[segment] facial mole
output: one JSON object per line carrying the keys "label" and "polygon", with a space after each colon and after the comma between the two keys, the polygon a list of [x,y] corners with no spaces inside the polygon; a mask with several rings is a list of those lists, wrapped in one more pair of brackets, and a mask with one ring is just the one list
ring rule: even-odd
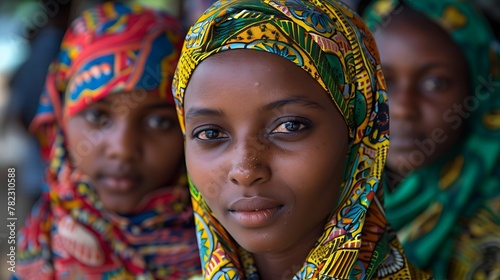
{"label": "facial mole", "polygon": [[254,84],[255,87],[259,87],[260,86],[260,82],[256,81]]}

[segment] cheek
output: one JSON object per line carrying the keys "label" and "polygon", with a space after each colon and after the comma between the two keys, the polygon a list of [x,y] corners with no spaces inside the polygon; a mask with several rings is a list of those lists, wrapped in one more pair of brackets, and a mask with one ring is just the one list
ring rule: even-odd
{"label": "cheek", "polygon": [[309,204],[303,206],[307,207],[320,208],[329,210],[337,200],[342,178],[343,168],[344,170],[345,153],[336,149],[332,148],[333,144],[324,144],[314,146],[313,150],[310,150],[303,153],[303,158],[285,161],[281,165],[287,167],[284,173],[288,175],[290,186],[296,186],[296,196],[301,198],[298,203],[302,202]]}
{"label": "cheek", "polygon": [[183,157],[184,152],[182,136],[178,137],[177,135],[171,135],[171,137],[164,137],[153,143],[146,142],[143,147],[145,150],[144,170],[149,170],[151,179],[161,181],[161,183],[165,183],[171,180],[174,175],[176,174],[180,167],[184,164]]}
{"label": "cheek", "polygon": [[73,166],[78,168],[85,172],[91,166],[93,161],[95,160],[95,156],[98,148],[99,142],[95,141],[90,141],[88,136],[89,130],[84,127],[76,120],[72,121],[71,118],[67,123],[67,127],[65,137],[70,161]]}
{"label": "cheek", "polygon": [[[317,151],[319,152],[318,157],[323,160],[316,162],[316,167],[318,171],[318,186],[321,186],[317,193],[323,192],[326,196],[318,198],[321,200],[323,199],[327,201],[327,206],[329,210],[337,203],[342,182],[344,171],[346,167],[347,158],[348,140],[346,139],[339,139],[339,135],[333,136],[328,138],[337,143],[325,143],[323,149]],[[343,136],[347,134],[347,130],[344,134],[339,134]]]}
{"label": "cheek", "polygon": [[466,127],[466,123],[471,115],[467,110],[464,103],[467,99],[466,91],[454,90],[448,94],[437,100],[428,103],[424,112],[425,119],[422,125],[425,125],[426,139],[420,139],[420,143],[418,147],[418,152],[423,152],[428,157],[424,164],[426,164],[435,160],[445,153],[457,143],[460,141],[460,138],[463,134]]}
{"label": "cheek", "polygon": [[303,197],[309,197],[308,202],[311,206],[321,211],[325,210],[328,211],[334,206],[338,198],[341,181],[341,171],[334,169],[330,162],[320,166],[316,166],[315,172],[310,173],[311,180],[307,182],[308,188],[304,192]]}
{"label": "cheek", "polygon": [[425,123],[427,127],[427,133],[430,138],[436,130],[441,130],[446,132],[446,134],[460,134],[464,124],[470,116],[470,113],[464,103],[467,99],[466,95],[462,96],[458,91],[454,91],[445,96],[436,100],[429,100],[424,108],[423,113],[425,117]]}
{"label": "cheek", "polygon": [[209,207],[214,213],[216,217],[223,217],[222,209],[218,206],[223,204],[219,200],[223,191],[223,185],[221,179],[222,174],[221,171],[216,172],[214,166],[212,165],[209,166],[198,164],[191,165],[187,164],[188,174],[194,185],[201,195]]}
{"label": "cheek", "polygon": [[217,161],[217,157],[212,157],[202,152],[198,152],[190,149],[189,144],[186,148],[186,163],[188,174],[193,183],[200,192],[209,205],[211,205],[213,200],[219,196],[222,190],[223,183],[225,182],[228,173],[223,168],[221,164]]}
{"label": "cheek", "polygon": [[167,167],[172,167],[178,165],[183,157],[184,152],[183,141],[182,137],[177,135],[171,135],[168,137],[163,137],[159,139],[153,143],[148,143],[148,141],[143,142],[143,148],[145,149],[152,159],[149,164],[151,165]]}

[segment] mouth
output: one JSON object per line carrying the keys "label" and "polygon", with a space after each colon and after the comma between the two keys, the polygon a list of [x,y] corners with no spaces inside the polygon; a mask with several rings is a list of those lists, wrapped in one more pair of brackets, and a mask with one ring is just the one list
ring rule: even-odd
{"label": "mouth", "polygon": [[426,138],[425,133],[422,133],[420,129],[417,128],[415,124],[409,122],[399,121],[393,121],[391,124],[390,147],[395,149],[402,150],[412,150],[416,147],[416,142],[420,141]]}
{"label": "mouth", "polygon": [[107,174],[102,176],[97,180],[101,185],[105,186],[108,191],[115,192],[125,192],[133,190],[139,183],[139,177],[131,175],[123,174]]}
{"label": "mouth", "polygon": [[403,136],[399,137],[396,135],[391,135],[391,148],[404,149],[411,149],[415,147],[415,141],[418,139],[417,136]]}
{"label": "mouth", "polygon": [[271,224],[279,215],[285,206],[281,203],[270,199],[259,197],[253,197],[251,198],[246,198],[240,199],[231,204],[228,210],[230,214],[236,221],[238,223],[244,227],[251,228],[256,228],[265,226]]}

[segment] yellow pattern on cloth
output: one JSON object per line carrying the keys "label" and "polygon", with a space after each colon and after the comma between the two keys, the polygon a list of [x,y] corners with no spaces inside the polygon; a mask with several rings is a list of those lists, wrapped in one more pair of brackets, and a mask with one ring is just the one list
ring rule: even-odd
{"label": "yellow pattern on cloth", "polygon": [[[290,0],[274,1],[225,0],[217,2],[203,14],[188,32],[179,64],[173,82],[173,86],[180,123],[184,133],[184,92],[194,69],[206,58],[216,53],[233,49],[251,49],[276,54],[294,63],[308,73],[325,89],[343,116],[348,127],[350,141],[339,202],[332,206],[332,214],[324,228],[324,232],[293,279],[428,279],[427,275],[413,268],[407,261],[397,239],[391,234],[384,215],[380,183],[389,143],[388,134],[388,108],[384,81],[375,44],[370,32],[353,12],[339,2]],[[191,182],[191,190],[200,251],[205,279],[260,279],[251,255],[236,244],[214,215],[195,186]]]}

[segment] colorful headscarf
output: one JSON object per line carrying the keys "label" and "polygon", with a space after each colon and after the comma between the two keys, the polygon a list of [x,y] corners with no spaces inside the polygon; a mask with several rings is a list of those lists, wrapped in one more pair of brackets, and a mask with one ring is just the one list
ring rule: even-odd
{"label": "colorful headscarf", "polygon": [[436,279],[485,279],[489,275],[490,279],[500,278],[500,67],[499,62],[500,46],[485,18],[470,1],[458,0],[429,0],[407,1],[381,0],[373,2],[365,12],[367,25],[375,32],[383,26],[382,22],[406,7],[416,10],[440,25],[463,51],[470,74],[471,94],[461,104],[469,111],[470,116],[462,122],[467,125],[468,134],[463,136],[463,141],[448,155],[428,166],[418,169],[403,180],[392,193],[386,192],[386,207],[388,219],[397,230],[409,259],[418,266],[432,271]]}
{"label": "colorful headscarf", "polygon": [[33,131],[44,138],[42,145],[50,164],[47,174],[47,188],[19,235],[16,273],[12,279],[184,279],[201,272],[187,182],[183,167],[179,166],[179,180],[154,192],[144,199],[130,215],[118,215],[105,209],[99,199],[95,190],[79,172],[68,163],[65,139],[65,118],[72,116],[90,104],[109,95],[125,91],[143,90],[157,95],[173,104],[171,81],[179,56],[185,34],[176,19],[166,14],[136,6],[109,2],[86,11],[72,23],[63,40],[58,58],[50,67],[45,91],[42,97],[39,112],[32,125]]}
{"label": "colorful headscarf", "polygon": [[[233,49],[250,49],[276,54],[294,63],[312,76],[327,92],[343,116],[349,128],[350,145],[346,161],[339,205],[332,205],[332,213],[324,228],[324,232],[293,279],[427,279],[426,275],[415,269],[407,262],[398,241],[390,233],[385,219],[381,198],[383,194],[379,187],[388,147],[388,111],[384,82],[379,63],[378,53],[370,32],[353,12],[338,2],[313,0],[308,1],[298,0],[227,0],[217,2],[203,14],[188,32],[173,84],[180,123],[184,131],[184,92],[194,69],[205,59],[211,55]],[[218,221],[195,186],[191,183],[191,191],[200,251],[205,279],[260,279],[251,255],[237,244]]]}

